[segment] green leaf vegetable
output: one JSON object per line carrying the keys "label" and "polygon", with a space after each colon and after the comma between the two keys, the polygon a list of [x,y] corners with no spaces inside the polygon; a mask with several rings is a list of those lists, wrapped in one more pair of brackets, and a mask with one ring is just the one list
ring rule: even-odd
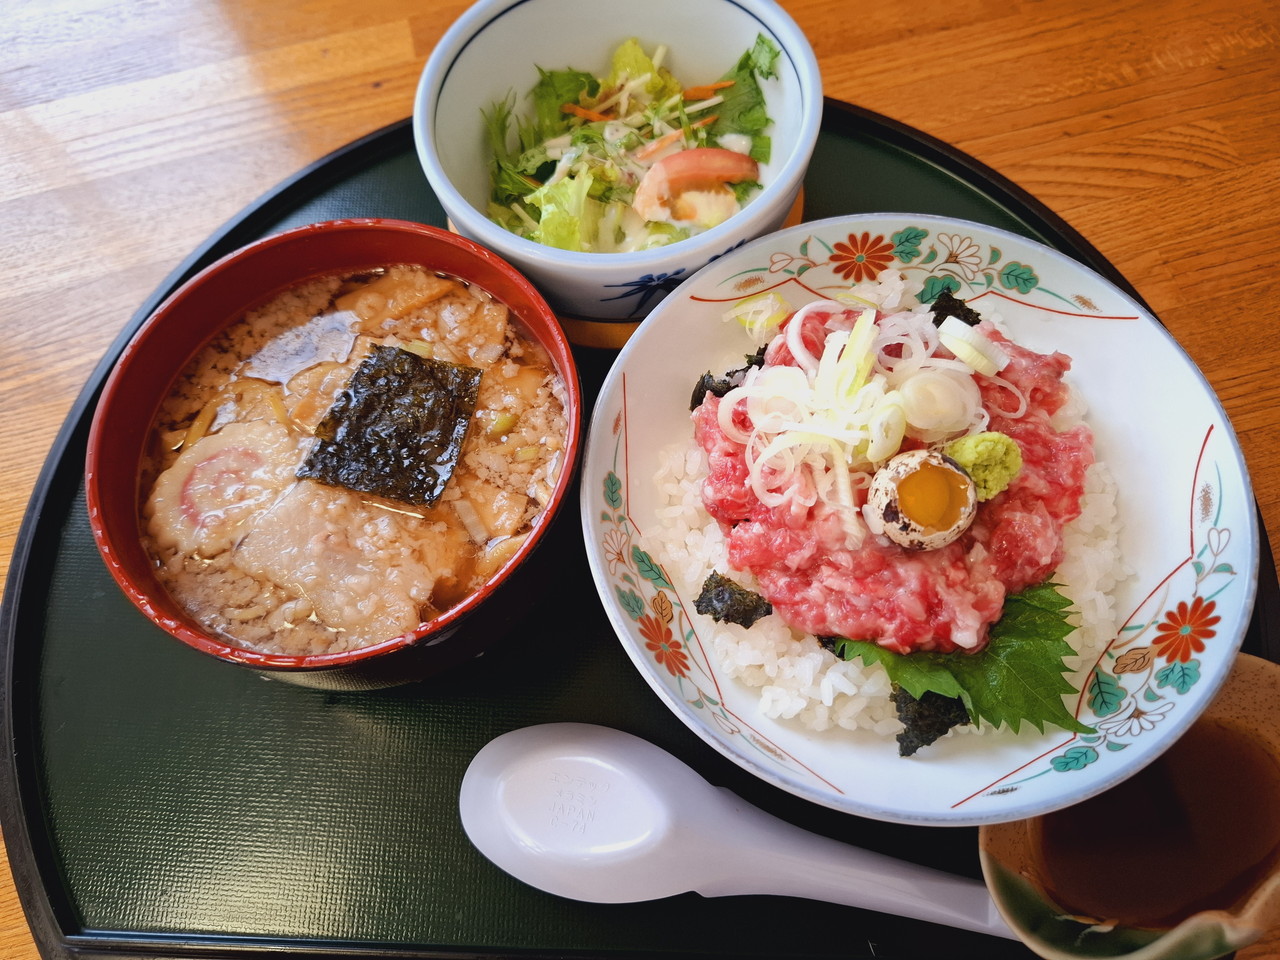
{"label": "green leaf vegetable", "polygon": [[1044,583],[1007,598],[1002,618],[991,626],[988,645],[976,654],[917,652],[904,656],[869,641],[838,639],[833,646],[837,656],[847,660],[859,658],[866,664],[882,663],[891,681],[919,701],[927,691],[962,701],[973,723],[985,722],[995,726],[1006,725],[1016,734],[1024,722],[1043,732],[1045,722],[1075,733],[1093,733],[1067,710],[1061,697],[1077,691],[1064,676],[1066,669],[1062,659],[1075,653],[1065,638],[1074,630],[1065,615],[1071,602],[1061,595],[1054,583]]}
{"label": "green leaf vegetable", "polygon": [[764,135],[770,124],[758,78],[772,79],[777,77],[776,63],[781,51],[764,36],[758,36],[754,45],[721,80],[734,82],[722,92],[723,102],[715,107],[716,119],[711,126],[709,136],[714,139],[730,134],[746,134],[752,137],[751,157],[761,163],[769,162],[771,152],[771,139]]}

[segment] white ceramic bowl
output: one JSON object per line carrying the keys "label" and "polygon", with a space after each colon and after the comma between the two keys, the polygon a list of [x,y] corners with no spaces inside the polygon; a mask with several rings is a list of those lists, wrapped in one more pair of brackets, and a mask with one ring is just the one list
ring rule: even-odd
{"label": "white ceramic bowl", "polygon": [[[626,3],[593,0],[479,0],[447,30],[426,63],[416,95],[413,122],[417,152],[423,168],[454,229],[502,256],[527,275],[561,316],[634,325],[676,285],[711,260],[746,241],[781,227],[795,202],[819,132],[822,109],[821,80],[815,55],[799,27],[774,0],[648,0]],[[710,82],[732,67],[761,33],[779,46],[778,79],[761,81],[772,125],[772,157],[762,168],[762,189],[736,216],[706,232],[667,247],[634,253],[583,253],[558,250],[515,236],[484,215],[489,191],[489,157],[481,111],[515,92],[518,112],[524,113],[525,95],[538,79],[537,69],[575,68],[604,76],[614,47],[633,36],[648,50],[665,43],[670,49],[665,65],[684,82]]]}
{"label": "white ceramic bowl", "polygon": [[[617,358],[596,402],[582,474],[582,519],[588,557],[603,605],[633,663],[665,704],[711,746],[760,778],[815,803],[871,818],[919,824],[966,825],[1023,819],[1090,797],[1144,767],[1189,727],[1226,679],[1247,627],[1256,590],[1258,541],[1254,500],[1233,430],[1209,385],[1164,327],[1113,284],[1055,250],[1010,233],[971,222],[911,214],[874,214],[834,218],[785,229],[723,257],[680,286],[650,315]],[[924,282],[924,298],[945,284],[981,311],[997,310],[1014,340],[1042,353],[1059,350],[1074,358],[1068,377],[1088,405],[1097,454],[1116,478],[1121,554],[1134,573],[1111,592],[1118,626],[1107,649],[1078,664],[1080,694],[1064,697],[1064,705],[1095,733],[1076,735],[1051,725],[949,735],[909,758],[899,757],[893,735],[835,729],[819,732],[767,715],[760,709],[760,690],[728,676],[712,648],[712,622],[693,611],[699,584],[685,584],[658,552],[660,494],[654,481],[661,449],[693,441],[689,407],[693,384],[701,374],[738,368],[755,347],[738,324],[722,320],[727,305],[748,294],[774,290],[795,307],[849,286],[849,276],[893,266]]]}

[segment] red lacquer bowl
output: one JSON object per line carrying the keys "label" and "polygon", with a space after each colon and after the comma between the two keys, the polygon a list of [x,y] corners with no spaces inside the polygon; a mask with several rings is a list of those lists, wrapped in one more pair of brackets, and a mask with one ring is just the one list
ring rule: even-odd
{"label": "red lacquer bowl", "polygon": [[[186,282],[157,308],[127,345],[106,382],[91,425],[86,460],[86,489],[90,524],[96,544],[112,576],[135,606],[153,623],[186,645],[227,663],[249,667],[298,684],[329,689],[362,689],[391,686],[422,679],[476,656],[506,633],[538,589],[534,569],[548,565],[527,562],[559,516],[579,460],[582,404],[578,375],[570,347],[551,309],[530,282],[505,261],[471,241],[434,227],[397,220],[340,220],[309,225],[260,240],[222,258]],[[139,468],[158,408],[183,368],[205,343],[252,308],[300,282],[334,273],[353,272],[394,263],[419,264],[476,284],[504,303],[548,352],[565,383],[568,426],[564,464],[548,505],[524,544],[481,589],[456,606],[409,633],[352,651],[306,656],[273,655],[238,646],[201,628],[170,596],[154,574],[154,565],[142,542],[140,518],[145,492],[140,489]]]}

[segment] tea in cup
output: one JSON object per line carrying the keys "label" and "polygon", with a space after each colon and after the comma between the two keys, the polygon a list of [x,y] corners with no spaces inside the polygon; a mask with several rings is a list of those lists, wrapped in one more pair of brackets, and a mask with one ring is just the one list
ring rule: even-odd
{"label": "tea in cup", "polygon": [[1049,960],[1104,956],[1140,960],[1207,960],[1227,954],[1249,943],[1280,922],[1280,666],[1241,653],[1219,696],[1179,740],[1141,771],[1099,795],[1042,817],[981,827],[980,854],[987,885],[1006,922],[1033,951]]}

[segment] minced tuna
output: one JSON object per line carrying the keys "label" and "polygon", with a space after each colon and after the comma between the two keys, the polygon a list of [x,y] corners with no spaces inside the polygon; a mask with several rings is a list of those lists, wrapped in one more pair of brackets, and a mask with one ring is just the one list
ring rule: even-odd
{"label": "minced tuna", "polygon": [[[1008,595],[1048,576],[1072,606],[1068,681],[1078,689],[1121,623],[1114,592],[1131,575],[1119,550],[1118,488],[1104,461],[1095,461],[1083,400],[1069,383],[1070,359],[1060,353],[1038,354],[1007,341],[999,314],[988,310],[978,329],[1009,357],[997,376],[964,374],[969,408],[958,425],[902,438],[902,449],[941,448],[960,435],[994,430],[1014,438],[1026,463],[1007,489],[977,505],[969,525],[951,544],[936,550],[911,550],[890,542],[864,523],[875,464],[849,463],[849,499],[833,495],[831,459],[800,459],[821,445],[792,451],[805,468],[790,470],[787,455],[768,462],[753,478],[743,455],[751,400],[727,392],[727,409],[714,394],[697,400],[691,436],[659,451],[657,522],[642,538],[682,596],[697,596],[709,576],[718,572],[767,599],[773,611],[747,627],[691,613],[691,626],[724,675],[758,689],[760,714],[815,730],[866,730],[885,737],[902,731],[884,666],[839,657],[818,638],[839,635],[875,640],[892,649],[980,650]],[[877,371],[910,362],[908,343],[919,332],[929,353],[938,343],[912,280],[888,269],[875,280],[851,289],[859,303],[877,303]],[[772,337],[765,350],[766,364],[788,365],[820,351],[834,310],[817,309],[792,329],[794,337]],[[982,733],[987,725],[955,727],[957,734]],[[825,430],[821,416],[804,426]]]}
{"label": "minced tuna", "polygon": [[[1062,353],[1039,354],[1012,343],[987,322],[981,330],[1000,344],[1011,359],[999,376],[975,378],[988,419],[985,429],[1012,436],[1022,451],[1022,469],[1006,490],[980,507],[974,521],[962,538],[938,549],[914,551],[871,535],[850,546],[845,516],[823,499],[796,496],[779,505],[763,504],[750,487],[743,443],[724,434],[717,396],[709,395],[694,413],[695,440],[707,454],[708,472],[701,489],[707,512],[724,526],[730,567],[751,572],[759,582],[760,591],[787,624],[808,634],[873,640],[897,652],[975,650],[984,644],[988,626],[1000,618],[1006,596],[1043,581],[1063,559],[1063,528],[1079,514],[1086,473],[1094,458],[1091,432],[1083,423],[1059,432],[1052,422],[1069,396],[1063,379],[1071,359]],[[744,412],[733,411],[740,428],[750,430]],[[795,362],[785,353],[777,362]]]}

